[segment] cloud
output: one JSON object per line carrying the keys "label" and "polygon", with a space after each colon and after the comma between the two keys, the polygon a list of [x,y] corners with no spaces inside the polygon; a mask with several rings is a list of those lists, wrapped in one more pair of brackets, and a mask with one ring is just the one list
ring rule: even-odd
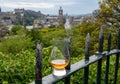
{"label": "cloud", "polygon": [[37,11],[39,10],[47,14],[56,14],[59,12],[57,12],[60,6],[62,6],[62,7],[65,13],[66,12],[72,14],[83,14],[92,12],[94,10],[99,8],[98,4],[98,0],[1,0],[0,7],[2,7],[2,10],[5,11],[10,11],[16,8],[22,8],[29,9]]}
{"label": "cloud", "polygon": [[62,2],[60,3],[55,3],[55,5],[62,5],[66,6],[78,4],[75,2]]}
{"label": "cloud", "polygon": [[74,5],[78,3],[73,1],[64,0],[60,1],[62,0],[56,0],[52,2],[44,1],[43,3],[42,1],[34,2],[29,1],[31,2],[24,1],[26,2],[23,1],[19,2],[20,1],[16,2],[13,2],[7,1],[0,3],[0,5],[8,8],[54,8],[58,6],[65,6]]}
{"label": "cloud", "polygon": [[50,3],[37,3],[23,2],[7,2],[3,4],[4,7],[13,8],[54,8],[56,6],[54,4]]}

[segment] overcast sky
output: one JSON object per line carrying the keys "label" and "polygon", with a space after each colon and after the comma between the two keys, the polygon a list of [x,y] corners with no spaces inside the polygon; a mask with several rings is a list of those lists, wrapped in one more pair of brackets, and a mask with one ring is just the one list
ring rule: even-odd
{"label": "overcast sky", "polygon": [[92,13],[92,11],[99,8],[98,1],[100,0],[0,0],[0,5],[2,9],[2,11],[13,11],[13,9],[17,8],[21,8],[28,9],[36,11],[40,11],[44,14],[51,14],[55,15],[58,14],[58,10],[60,7],[61,6],[63,8],[64,14],[75,15],[83,14]]}

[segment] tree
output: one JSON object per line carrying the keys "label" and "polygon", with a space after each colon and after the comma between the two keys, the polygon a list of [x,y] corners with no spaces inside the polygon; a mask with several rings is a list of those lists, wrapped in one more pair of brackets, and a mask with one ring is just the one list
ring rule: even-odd
{"label": "tree", "polygon": [[95,14],[96,18],[98,18],[100,22],[104,23],[108,25],[111,25],[115,27],[119,27],[120,25],[120,1],[118,0],[103,0],[99,3],[100,9],[95,11],[94,12],[94,16]]}
{"label": "tree", "polygon": [[12,30],[11,28],[11,33],[14,35],[16,35],[20,33],[20,31],[22,31],[21,34],[24,30],[24,28],[20,25],[15,25],[17,26],[13,26]]}
{"label": "tree", "polygon": [[39,39],[41,42],[42,36],[41,38],[41,34],[38,29],[31,29],[31,30],[26,32],[26,36],[30,37],[32,42],[34,43],[34,47],[32,48],[34,48],[37,46],[35,45],[38,41]]}

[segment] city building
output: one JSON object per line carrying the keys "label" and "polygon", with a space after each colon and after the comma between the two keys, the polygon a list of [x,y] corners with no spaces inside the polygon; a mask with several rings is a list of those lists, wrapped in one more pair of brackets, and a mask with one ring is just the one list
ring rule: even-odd
{"label": "city building", "polygon": [[12,11],[10,12],[2,12],[1,9],[0,7],[0,25],[6,25],[4,26],[13,25],[14,21],[15,23],[16,17]]}
{"label": "city building", "polygon": [[34,28],[49,28],[49,27],[53,28],[57,27],[56,28],[60,25],[64,25],[65,23],[65,18],[68,16],[69,18],[68,17],[71,27],[78,25],[84,22],[84,21],[86,22],[90,22],[95,21],[95,18],[91,16],[85,16],[87,15],[80,16],[82,15],[76,16],[69,16],[67,14],[67,16],[63,14],[63,10],[61,6],[58,11],[58,15],[48,15],[50,14],[46,15],[43,14],[39,11],[37,12],[30,10],[21,9],[17,8],[19,9],[14,9],[14,11],[7,12],[3,12],[1,11],[2,9],[0,8],[0,24],[3,25],[10,27],[10,25],[20,24],[24,26],[25,28],[26,26],[31,27],[29,28],[30,30],[32,26]]}

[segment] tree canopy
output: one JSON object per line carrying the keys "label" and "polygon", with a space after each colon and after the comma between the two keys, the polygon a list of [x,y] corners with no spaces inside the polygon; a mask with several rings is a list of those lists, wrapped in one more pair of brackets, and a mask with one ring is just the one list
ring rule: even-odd
{"label": "tree canopy", "polygon": [[119,27],[120,25],[120,1],[118,0],[101,0],[103,1],[99,2],[100,9],[95,11],[94,14],[99,20],[101,23],[104,23],[110,26],[113,25],[111,26]]}

